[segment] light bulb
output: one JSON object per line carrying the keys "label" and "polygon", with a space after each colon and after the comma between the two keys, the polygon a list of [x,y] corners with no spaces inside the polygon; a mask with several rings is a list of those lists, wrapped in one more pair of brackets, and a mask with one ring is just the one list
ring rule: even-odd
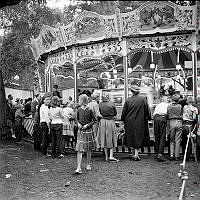
{"label": "light bulb", "polygon": [[131,73],[132,72],[132,68],[128,68],[128,73]]}
{"label": "light bulb", "polygon": [[17,74],[14,78],[14,80],[19,80],[19,76]]}
{"label": "light bulb", "polygon": [[117,74],[117,69],[113,69],[113,74]]}
{"label": "light bulb", "polygon": [[155,68],[155,64],[153,63],[151,63],[150,66],[151,69],[154,69]]}
{"label": "light bulb", "polygon": [[180,64],[177,64],[176,67],[177,70],[180,70],[182,68]]}

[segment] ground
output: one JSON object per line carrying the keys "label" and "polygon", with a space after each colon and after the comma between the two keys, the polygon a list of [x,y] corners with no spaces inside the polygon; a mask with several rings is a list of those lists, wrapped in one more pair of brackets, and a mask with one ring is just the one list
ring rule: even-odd
{"label": "ground", "polygon": [[[148,199],[157,200],[177,200],[180,192],[181,181],[177,174],[180,169],[180,161],[168,161],[164,163],[158,163],[155,159],[155,155],[141,155],[142,160],[138,162],[129,160],[127,153],[119,153],[115,156],[121,160],[117,163],[113,163],[104,161],[103,153],[93,153],[92,164],[92,171],[85,171],[85,156],[83,162],[82,175],[73,175],[76,165],[76,154],[68,152],[63,159],[53,159],[50,157],[45,157],[39,152],[34,151],[31,143],[24,142],[21,146],[12,141],[9,142],[0,142],[0,200],[7,200],[61,200],[66,199],[73,200],[94,200],[98,199],[111,200],[121,200],[125,199],[129,200],[144,200]],[[200,199],[200,182],[198,178],[196,163],[191,161],[187,163],[187,171],[189,174],[189,180],[187,180],[187,200]]]}

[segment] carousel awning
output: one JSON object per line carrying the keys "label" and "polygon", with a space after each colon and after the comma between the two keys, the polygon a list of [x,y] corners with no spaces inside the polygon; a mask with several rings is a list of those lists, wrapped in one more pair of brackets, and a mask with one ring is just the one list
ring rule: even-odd
{"label": "carousel awning", "polygon": [[[142,51],[142,49],[132,53],[129,57],[129,64],[131,68],[133,68],[138,65],[140,65],[142,66],[144,70],[150,70],[150,64],[153,63],[157,64],[160,70],[161,69],[171,69],[176,67],[177,61],[178,52],[179,50],[175,48],[172,49],[160,51],[155,51],[153,54],[153,60],[152,57],[152,51],[143,49]],[[180,49],[179,59],[179,63],[184,67],[185,61],[190,61],[192,60],[192,56],[190,51],[187,49]]]}

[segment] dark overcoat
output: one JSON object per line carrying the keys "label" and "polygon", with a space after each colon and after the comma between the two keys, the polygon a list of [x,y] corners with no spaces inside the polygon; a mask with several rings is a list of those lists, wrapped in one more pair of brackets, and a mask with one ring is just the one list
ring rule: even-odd
{"label": "dark overcoat", "polygon": [[148,146],[150,138],[149,133],[148,122],[151,118],[151,114],[149,106],[145,97],[137,95],[133,95],[135,96],[130,97],[125,101],[122,112],[121,119],[124,123],[126,144],[128,147],[132,147],[137,149],[144,146]]}

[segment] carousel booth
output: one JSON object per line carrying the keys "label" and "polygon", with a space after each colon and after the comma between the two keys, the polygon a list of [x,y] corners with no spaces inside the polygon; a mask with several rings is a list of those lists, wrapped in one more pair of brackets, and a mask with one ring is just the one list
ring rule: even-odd
{"label": "carousel booth", "polygon": [[[56,25],[56,27],[43,26],[38,37],[31,40],[32,48],[35,58],[45,62],[45,92],[51,92],[53,84],[57,84],[61,90],[71,89],[75,101],[77,101],[79,93],[81,87],[90,88],[94,90],[99,90],[101,94],[105,91],[110,92],[112,100],[115,102],[118,110],[118,120],[120,119],[121,111],[124,101],[130,94],[128,88],[131,83],[140,86],[142,95],[146,96],[153,113],[155,105],[159,102],[159,96],[164,93],[169,94],[171,90],[176,89],[180,91],[183,95],[192,94],[195,98],[198,93],[198,76],[199,40],[199,17],[200,3],[196,1],[197,5],[191,6],[180,6],[171,2],[156,2],[148,1],[135,10],[127,13],[121,13],[119,8],[116,9],[114,14],[104,16],[93,12],[85,11],[80,14],[75,20],[66,26]],[[152,123],[150,123],[150,130],[152,130]],[[152,131],[150,136],[154,137]]]}

